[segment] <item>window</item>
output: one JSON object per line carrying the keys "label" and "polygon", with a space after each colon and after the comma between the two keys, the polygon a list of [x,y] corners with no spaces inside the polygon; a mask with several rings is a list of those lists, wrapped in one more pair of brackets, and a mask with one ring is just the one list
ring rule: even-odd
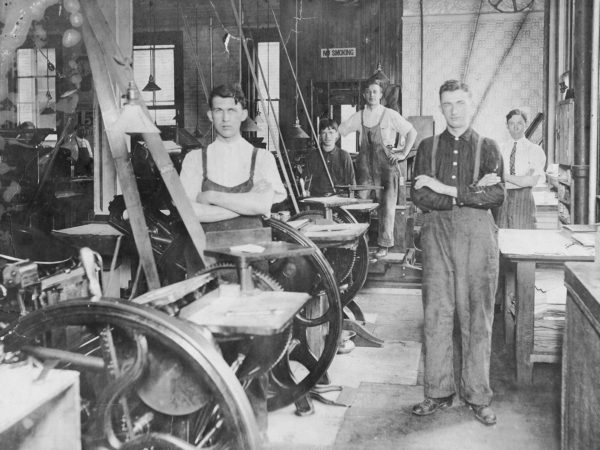
{"label": "window", "polygon": [[[259,42],[257,48],[257,59],[263,71],[258,70],[259,84],[258,88],[262,97],[266,100],[270,97],[272,107],[266,104],[268,111],[265,112],[260,101],[258,103],[258,113],[256,117],[257,127],[258,125],[257,137],[263,137],[267,145],[267,150],[274,151],[279,147],[279,138],[276,132],[274,141],[269,129],[267,123],[271,126],[273,130],[277,130],[276,123],[279,119],[279,100],[280,94],[279,87],[279,42]],[[268,88],[268,93],[265,87],[265,83]],[[263,74],[266,82],[263,81]]]}
{"label": "window", "polygon": [[56,83],[55,72],[49,70],[49,64],[56,67],[56,53],[54,48],[30,49],[17,49],[17,118],[18,124],[28,121],[32,122],[37,128],[56,128],[56,116],[55,112],[56,98]]}
{"label": "window", "polygon": [[[357,132],[353,132],[341,138],[341,148],[345,150],[350,153],[355,153],[358,151],[357,146]],[[356,107],[352,105],[342,104],[341,107],[341,118],[340,123],[345,121],[356,112]]]}
{"label": "window", "polygon": [[[177,112],[176,105],[175,72],[175,44],[161,44],[159,45],[134,45],[134,76],[136,84],[141,91],[142,96],[156,124],[160,126],[175,126]],[[161,89],[154,91],[143,91],[142,89],[148,84],[150,75],[154,75],[154,81]]]}

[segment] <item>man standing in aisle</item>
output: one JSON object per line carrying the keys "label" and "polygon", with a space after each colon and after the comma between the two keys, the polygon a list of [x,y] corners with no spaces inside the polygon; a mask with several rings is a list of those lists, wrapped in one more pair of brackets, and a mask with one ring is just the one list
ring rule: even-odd
{"label": "man standing in aisle", "polygon": [[502,157],[495,141],[482,137],[469,126],[472,114],[471,96],[468,86],[455,80],[448,80],[442,85],[439,91],[442,112],[447,123],[447,129],[439,135],[425,139],[421,143],[417,152],[411,196],[415,204],[425,212],[421,234],[423,254],[423,271],[422,290],[424,309],[425,355],[425,400],[412,408],[413,415],[425,416],[452,405],[455,388],[453,365],[453,332],[455,311],[460,325],[462,357],[460,394],[473,410],[476,418],[486,425],[496,424],[496,416],[491,408],[492,392],[489,383],[489,371],[494,303],[498,272],[498,254],[497,231],[490,209],[501,205],[504,198],[504,189],[501,180],[503,169]]}
{"label": "man standing in aisle", "polygon": [[[396,111],[379,104],[383,94],[383,88],[380,82],[374,78],[367,82],[367,86],[363,94],[366,104],[364,109],[354,114],[340,125],[338,130],[342,137],[351,132],[360,131],[360,148],[357,163],[357,180],[359,184],[383,185],[383,192],[376,190],[376,198],[380,205],[378,211],[378,249],[376,256],[381,258],[387,255],[388,248],[394,246],[394,229],[395,211],[401,174],[398,163],[407,157],[417,137],[417,133],[414,127]],[[397,133],[406,141],[402,151],[397,152],[394,147],[397,140]],[[363,191],[360,195],[364,197],[368,196],[368,192]]]}
{"label": "man standing in aisle", "polygon": [[527,116],[521,109],[513,109],[506,116],[508,129],[512,139],[501,147],[505,171],[504,177],[506,190],[506,198],[498,214],[498,226],[502,228],[525,229],[534,229],[536,208],[533,196],[533,188],[545,176],[544,171],[546,160],[546,156],[542,148],[528,140],[525,136],[525,131],[527,124]]}

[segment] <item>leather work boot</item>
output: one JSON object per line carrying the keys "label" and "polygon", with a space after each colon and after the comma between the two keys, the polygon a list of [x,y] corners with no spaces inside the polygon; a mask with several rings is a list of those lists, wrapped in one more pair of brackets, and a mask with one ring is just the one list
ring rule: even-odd
{"label": "leather work boot", "polygon": [[378,258],[382,258],[388,255],[388,249],[389,248],[380,246],[375,254],[375,257]]}
{"label": "leather work boot", "polygon": [[473,411],[476,419],[485,425],[490,426],[496,424],[497,420],[495,413],[489,405],[477,405],[469,404],[470,407]]}
{"label": "leather work boot", "polygon": [[419,416],[424,416],[432,414],[441,409],[444,409],[452,405],[453,395],[447,397],[441,398],[432,398],[426,397],[423,402],[413,406],[412,413]]}

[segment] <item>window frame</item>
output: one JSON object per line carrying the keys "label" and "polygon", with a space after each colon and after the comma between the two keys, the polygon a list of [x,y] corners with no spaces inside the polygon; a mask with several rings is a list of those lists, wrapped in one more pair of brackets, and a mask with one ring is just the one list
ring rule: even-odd
{"label": "window frame", "polygon": [[[174,101],[173,105],[158,105],[148,104],[146,105],[149,111],[165,109],[174,109],[176,112],[176,121],[175,125],[162,125],[158,128],[168,127],[183,127],[184,122],[184,75],[183,38],[182,33],[177,31],[161,31],[159,32],[135,32],[133,35],[133,42],[132,53],[134,50],[135,46],[162,45],[174,45]],[[143,86],[138,86],[139,90],[143,89]],[[160,80],[157,80],[157,84],[160,84]]]}

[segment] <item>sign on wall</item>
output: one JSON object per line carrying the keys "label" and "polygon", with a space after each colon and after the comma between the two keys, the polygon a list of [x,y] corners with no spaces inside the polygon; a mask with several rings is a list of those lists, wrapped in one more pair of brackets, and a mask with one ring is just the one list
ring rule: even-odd
{"label": "sign on wall", "polygon": [[356,57],[356,48],[326,48],[321,50],[321,58],[349,57]]}

